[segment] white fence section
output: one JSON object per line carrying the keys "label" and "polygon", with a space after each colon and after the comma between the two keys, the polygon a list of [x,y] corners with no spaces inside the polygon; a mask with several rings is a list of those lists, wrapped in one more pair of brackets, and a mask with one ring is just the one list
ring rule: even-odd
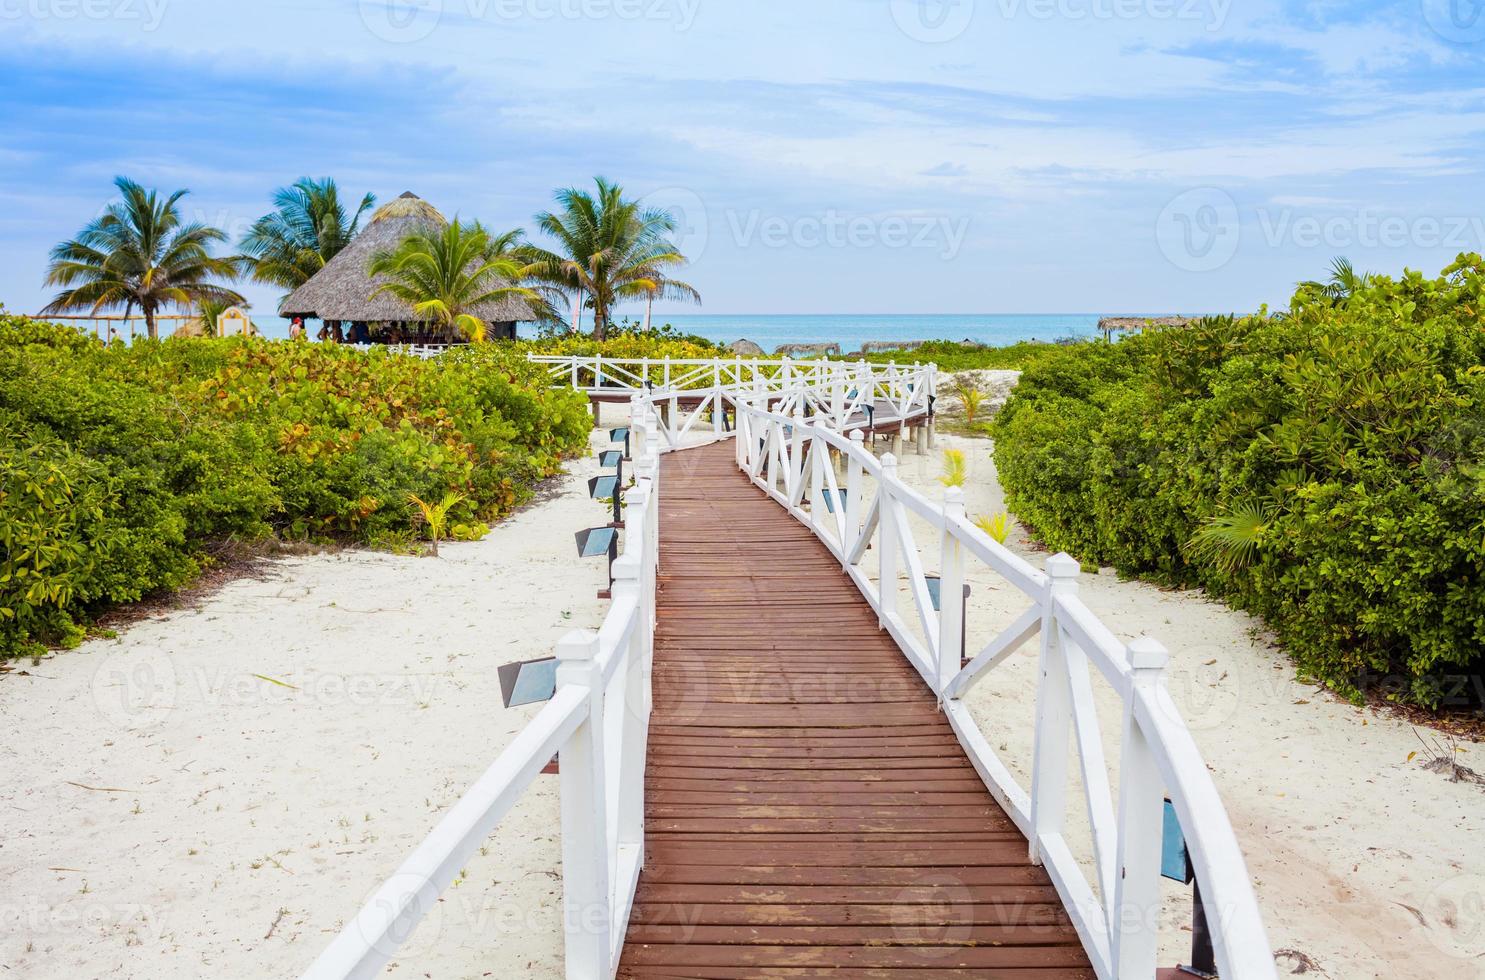
{"label": "white fence section", "polygon": [[658,407],[658,424],[666,449],[725,439],[731,434],[727,419],[742,399],[789,415],[800,409],[808,417],[823,419],[838,432],[862,427],[870,431],[931,418],[937,374],[936,365],[777,359],[626,359],[591,356],[528,355],[528,361],[545,365],[555,385],[572,387],[598,399],[620,400],[641,392]]}
{"label": "white fence section", "polygon": [[[1275,966],[1240,848],[1209,773],[1162,679],[1168,653],[1148,637],[1123,645],[1077,597],[1078,562],[1065,555],[1053,556],[1039,572],[965,519],[961,490],[951,487],[942,503],[931,502],[898,479],[892,455],[877,459],[864,449],[860,431],[842,434],[816,422],[743,402],[738,415],[737,463],[758,486],[814,532],[841,563],[906,657],[941,700],[941,706],[984,783],[1029,840],[1031,857],[1046,868],[1102,980],[1150,980],[1156,972],[1164,798],[1168,794],[1178,814],[1201,893],[1220,974],[1226,980],[1274,980]],[[960,699],[1017,649],[1040,633],[1041,645],[1032,784],[1028,793],[1002,762]],[[1024,612],[961,666],[964,568],[970,556],[991,569],[1028,599]],[[1117,813],[1095,708],[1092,667],[1119,695],[1123,708]],[[1090,882],[1064,836],[1068,783],[1074,752],[1089,811],[1095,872]],[[937,552],[942,609],[935,611],[924,566],[924,555]],[[937,533],[921,546],[913,537],[912,515]],[[845,464],[842,488],[832,453]],[[908,601],[899,606],[904,579]]]}
{"label": "white fence section", "polygon": [[557,644],[557,689],[549,701],[303,975],[306,980],[343,980],[377,977],[401,945],[552,757],[559,752],[566,975],[575,978],[608,978],[615,974],[643,857],[643,789],[647,746],[659,529],[659,436],[647,406],[638,403],[630,428],[637,480],[628,491],[624,548],[613,567],[612,604],[598,632],[571,631]]}

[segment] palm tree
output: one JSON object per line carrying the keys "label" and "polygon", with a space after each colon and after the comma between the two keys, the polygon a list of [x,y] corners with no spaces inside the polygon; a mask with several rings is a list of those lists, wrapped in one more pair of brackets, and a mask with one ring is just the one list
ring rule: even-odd
{"label": "palm tree", "polygon": [[209,246],[228,240],[224,231],[198,222],[183,224],[177,202],[189,192],[180,189],[162,201],[154,190],[147,190],[128,178],[118,177],[114,183],[123,196],[83,229],[76,239],[61,243],[51,250],[45,284],[65,287],[41,312],[58,313],[87,308],[91,312],[123,306],[127,318],[137,305],[145,319],[148,337],[158,338],[155,315],[165,304],[188,308],[204,300],[236,305],[245,302],[239,294],[211,280],[235,280],[239,274],[239,258],[211,256]]}
{"label": "palm tree", "polygon": [[556,252],[533,247],[526,275],[536,283],[537,291],[549,300],[558,296],[574,299],[574,330],[583,305],[594,310],[594,339],[603,340],[613,306],[625,299],[643,297],[652,303],[655,298],[674,298],[700,302],[700,294],[689,284],[669,277],[668,271],[687,262],[668,237],[676,228],[675,219],[667,210],[643,207],[638,201],[624,199],[621,186],[597,176],[596,195],[572,187],[557,191],[558,212],[542,212],[534,217],[539,229],[558,242]]}
{"label": "palm tree", "polygon": [[1330,277],[1324,282],[1306,281],[1299,284],[1299,288],[1321,294],[1332,301],[1336,305],[1344,305],[1353,295],[1371,285],[1373,277],[1371,273],[1357,273],[1349,260],[1343,257],[1338,257],[1332,260]]}
{"label": "palm tree", "polygon": [[332,178],[324,178],[318,181],[305,177],[288,187],[278,189],[274,194],[274,211],[258,219],[239,244],[251,268],[252,278],[256,281],[292,290],[306,282],[347,245],[357,233],[360,219],[375,203],[375,196],[368,193],[362,199],[354,214],[349,216],[339,200],[337,185]]}
{"label": "palm tree", "polygon": [[379,253],[371,260],[368,273],[388,279],[371,294],[389,293],[410,306],[420,318],[428,318],[460,332],[474,342],[485,340],[486,324],[476,311],[484,304],[515,296],[529,301],[540,300],[532,290],[508,284],[520,278],[524,268],[511,251],[519,237],[519,231],[493,236],[477,223],[465,227],[457,219],[440,230],[414,232],[393,249]]}

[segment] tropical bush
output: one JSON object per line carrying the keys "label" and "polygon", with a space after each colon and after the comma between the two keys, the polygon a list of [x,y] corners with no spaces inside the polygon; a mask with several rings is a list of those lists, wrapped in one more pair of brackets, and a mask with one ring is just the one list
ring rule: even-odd
{"label": "tropical bush", "polygon": [[934,363],[943,372],[956,372],[970,370],[1022,370],[1045,357],[1055,357],[1067,347],[1081,348],[1093,345],[1092,341],[1064,344],[1024,341],[1002,346],[975,346],[947,340],[926,342],[909,350],[875,352],[865,355],[865,360],[875,363]]}
{"label": "tropical bush", "polygon": [[1485,636],[1485,271],[1479,255],[1463,255],[1434,280],[1408,270],[1400,279],[1366,276],[1349,289],[1326,291],[1303,284],[1284,314],[1202,319],[1184,328],[1153,330],[1115,344],[1058,348],[1030,365],[993,427],[996,461],[1011,509],[1052,547],[1159,582],[1199,586],[1265,618],[1303,671],[1357,698],[1378,676],[1403,679],[1390,693],[1436,707],[1449,693],[1444,675],[1478,670]]}
{"label": "tropical bush", "polygon": [[370,543],[407,533],[417,497],[428,501],[463,495],[448,517],[450,535],[477,538],[490,523],[530,497],[533,485],[584,446],[590,422],[581,394],[547,388],[545,374],[511,346],[489,345],[432,361],[320,344],[274,343],[238,338],[149,341],[104,346],[69,329],[0,315],[0,633],[0,657],[36,651],[45,643],[76,641],[87,618],[104,607],[187,584],[224,540],[255,541],[273,537]]}

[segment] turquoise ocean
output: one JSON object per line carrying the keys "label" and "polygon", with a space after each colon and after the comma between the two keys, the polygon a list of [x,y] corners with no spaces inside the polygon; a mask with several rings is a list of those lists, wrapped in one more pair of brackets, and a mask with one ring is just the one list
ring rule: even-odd
{"label": "turquoise ocean", "polygon": [[[669,323],[678,330],[724,343],[747,338],[771,354],[778,345],[789,343],[839,343],[843,351],[858,350],[864,341],[967,340],[997,346],[1032,340],[1048,342],[1066,338],[1096,338],[1099,314],[806,314],[768,314],[764,315],[684,313],[653,316],[654,324]],[[256,321],[268,337],[287,337],[288,322],[275,317]],[[535,325],[522,324],[520,332],[522,337],[535,336]],[[638,319],[626,312],[621,318]],[[1161,314],[1130,314],[1150,317]]]}

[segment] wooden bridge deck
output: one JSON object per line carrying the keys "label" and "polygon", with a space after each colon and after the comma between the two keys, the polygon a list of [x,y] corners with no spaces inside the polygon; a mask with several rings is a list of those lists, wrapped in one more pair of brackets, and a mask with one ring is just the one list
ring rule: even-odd
{"label": "wooden bridge deck", "polygon": [[919,980],[951,975],[1033,980],[1093,977],[1093,972],[1046,873],[1028,862],[1026,841],[984,788],[922,682],[823,545],[737,471],[730,442],[663,456],[659,582],[652,719],[646,782],[646,857],[618,975],[632,978],[885,977]]}

